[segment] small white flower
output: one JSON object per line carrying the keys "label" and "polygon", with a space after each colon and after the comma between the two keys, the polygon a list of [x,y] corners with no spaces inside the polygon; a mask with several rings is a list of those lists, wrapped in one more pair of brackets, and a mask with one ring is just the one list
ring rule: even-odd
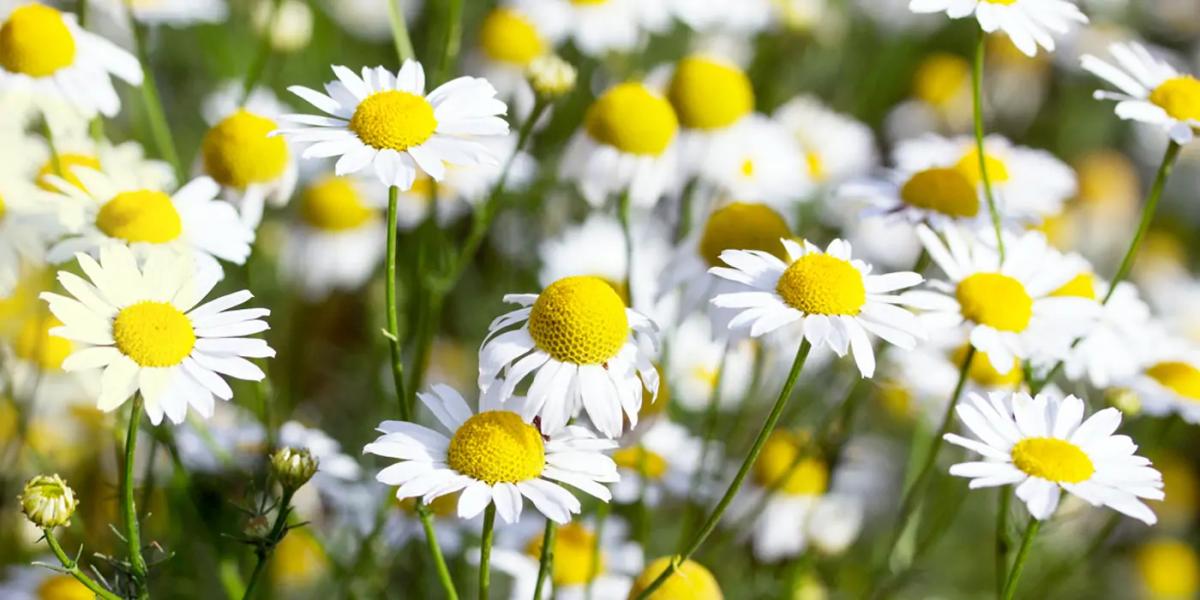
{"label": "small white flower", "polygon": [[1180,415],[1187,423],[1200,424],[1200,351],[1193,343],[1169,336],[1159,329],[1151,329],[1148,335],[1149,341],[1145,345],[1145,355],[1137,372],[1126,383],[1137,395],[1143,409],[1147,414],[1155,416]]}
{"label": "small white flower", "polygon": [[[613,487],[614,498],[618,503],[631,504],[642,499],[651,506],[658,506],[666,497],[687,498],[696,471],[700,466],[703,442],[691,435],[688,429],[665,418],[644,421],[643,428],[630,431],[622,441],[622,446],[611,455],[619,469],[620,479]],[[710,449],[710,457],[719,456],[722,450],[714,444]]]}
{"label": "small white flower", "polygon": [[1070,32],[1072,23],[1085,25],[1089,20],[1072,1],[1065,0],[911,0],[909,7],[914,13],[927,13],[946,12],[948,16],[954,19],[974,16],[983,30],[990,33],[1000,30],[1010,37],[1016,47],[1029,56],[1036,56],[1039,46],[1050,52],[1054,51],[1056,45],[1054,35],[1063,35]]}
{"label": "small white flower", "polygon": [[1118,101],[1114,112],[1122,119],[1139,121],[1160,127],[1177,143],[1186,144],[1194,139],[1196,129],[1200,127],[1200,82],[1195,76],[1179,72],[1165,60],[1154,56],[1145,46],[1135,42],[1111,44],[1109,51],[1115,61],[1115,65],[1092,55],[1084,55],[1081,60],[1083,68],[1115,86],[1119,91],[1096,91],[1094,95],[1097,99]]}
{"label": "small white flower", "polygon": [[807,169],[808,179],[819,184],[836,184],[865,174],[874,167],[878,159],[874,135],[870,127],[848,116],[830,109],[819,99],[813,96],[798,96],[779,107],[773,114],[773,120],[785,127],[799,143]]}
{"label": "small white flower", "polygon": [[606,0],[602,2],[576,2],[572,0],[513,0],[509,5],[525,14],[534,25],[550,39],[568,38],[586,55],[599,57],[614,51],[621,52],[633,50],[642,40],[645,32],[661,32],[668,28],[671,22],[665,3],[659,1],[649,2],[640,2],[636,0]]}

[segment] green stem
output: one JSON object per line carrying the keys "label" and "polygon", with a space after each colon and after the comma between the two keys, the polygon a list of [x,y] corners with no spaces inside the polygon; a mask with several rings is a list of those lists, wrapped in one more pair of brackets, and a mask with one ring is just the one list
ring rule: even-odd
{"label": "green stem", "polygon": [[1015,596],[1018,583],[1030,553],[1034,539],[1040,527],[1040,521],[1031,517],[1030,521],[1025,531],[1016,559],[1007,579],[1002,596],[1003,600],[1012,600]]}
{"label": "green stem", "polygon": [[557,529],[557,524],[553,520],[547,519],[542,541],[541,550],[541,554],[539,558],[539,568],[533,596],[533,600],[542,600],[544,584],[547,578],[548,574],[552,572],[554,556],[554,548]]}
{"label": "green stem", "polygon": [[140,393],[135,393],[131,407],[124,452],[124,460],[120,504],[126,526],[126,538],[130,564],[135,585],[139,591],[139,597],[148,597],[146,581],[148,570],[147,564],[142,554],[140,527],[134,497],[134,462],[136,451],[140,419],[143,407],[143,399]]}
{"label": "green stem", "polygon": [[271,0],[271,6],[269,10],[266,26],[252,62],[243,81],[242,91],[239,104],[244,106],[263,74],[272,54],[272,40],[273,30],[280,11],[282,0]]}
{"label": "green stem", "polygon": [[152,135],[162,158],[172,165],[178,181],[181,185],[186,179],[186,173],[179,158],[171,131],[167,121],[153,72],[150,67],[149,56],[146,37],[147,29],[136,22],[130,12],[129,19],[139,60],[144,73],[144,79],[141,87],[143,101]]}
{"label": "green stem", "polygon": [[106,600],[121,600],[121,597],[109,591],[82,571],[77,564],[63,549],[51,529],[43,529],[44,536],[53,553],[67,572],[99,598]]}
{"label": "green stem", "polygon": [[1009,486],[1000,486],[998,490],[998,502],[995,539],[995,561],[996,591],[998,597],[1003,593],[1004,585],[1007,575],[1009,541],[1007,529],[1007,522],[1011,497]]}
{"label": "green stem", "polygon": [[405,16],[402,10],[397,6],[400,0],[385,0],[387,5],[389,18],[395,47],[400,63],[415,59],[415,52],[409,34]]}
{"label": "green stem", "polygon": [[627,188],[618,199],[618,216],[622,231],[625,247],[625,275],[624,286],[629,305],[632,306],[634,297],[632,285],[634,246],[630,220],[631,203],[630,192]]}
{"label": "green stem", "polygon": [[410,408],[405,392],[403,372],[402,346],[399,334],[399,319],[397,301],[396,283],[398,194],[400,189],[396,186],[390,186],[387,214],[387,229],[385,279],[385,294],[387,330],[393,380],[400,411],[400,418],[404,421],[410,420]]}
{"label": "green stem", "polygon": [[443,554],[440,548],[432,520],[432,515],[428,507],[419,501],[416,507],[419,518],[421,522],[430,554],[434,560],[435,568],[447,600],[458,600],[458,595]]}
{"label": "green stem", "polygon": [[719,416],[719,406],[721,398],[721,388],[729,350],[729,341],[724,345],[718,365],[714,383],[707,406],[700,455],[689,485],[688,500],[683,526],[677,546],[683,548],[699,503],[697,495],[705,479],[707,464]]}
{"label": "green stem", "polygon": [[78,0],[76,9],[77,17],[80,27],[86,29],[89,21],[89,13],[90,15],[89,7],[90,3],[89,0]]}
{"label": "green stem", "polygon": [[445,0],[446,12],[446,18],[444,46],[438,69],[437,84],[444,83],[448,78],[457,61],[461,46],[462,30],[463,0]]}
{"label": "green stem", "polygon": [[256,551],[256,564],[246,584],[242,599],[246,600],[252,597],[257,585],[261,578],[270,555],[286,535],[287,520],[291,512],[291,501],[295,491],[284,487],[275,521],[266,539],[259,546]]}
{"label": "green stem", "polygon": [[[811,348],[810,344],[805,339],[800,345],[785,383],[750,450],[730,485],[710,516],[702,526],[685,551],[674,559],[679,563],[688,560],[701,546],[717,525],[741,486],[779,420],[791,394]],[[637,600],[646,600],[675,572],[675,568],[667,568],[637,596]]]}
{"label": "green stem", "polygon": [[482,531],[481,551],[479,573],[479,600],[485,600],[489,599],[490,579],[490,563],[491,551],[493,543],[496,512],[495,504],[490,502],[485,510]]}
{"label": "green stem", "polygon": [[990,178],[987,167],[987,157],[984,136],[983,97],[982,86],[987,35],[983,30],[979,29],[974,58],[974,68],[972,74],[973,105],[974,134],[979,164],[981,182],[995,232],[1000,260],[1004,261],[1005,253],[1000,216],[994,197]]}

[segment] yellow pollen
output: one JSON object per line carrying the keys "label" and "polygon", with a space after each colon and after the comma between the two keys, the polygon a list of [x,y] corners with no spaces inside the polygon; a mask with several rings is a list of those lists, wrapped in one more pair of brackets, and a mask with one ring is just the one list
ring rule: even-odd
{"label": "yellow pollen", "polygon": [[89,155],[74,153],[63,153],[58,156],[57,164],[52,156],[39,170],[36,179],[38,187],[48,191],[55,192],[59,191],[46,180],[48,175],[59,175],[59,168],[61,167],[61,177],[71,185],[87,192],[84,185],[74,173],[74,167],[80,166],[99,171],[102,167],[101,163],[97,157]]}
{"label": "yellow pollen", "polygon": [[661,155],[674,140],[678,127],[677,117],[669,102],[664,98],[652,92],[640,83],[626,82],[615,86],[604,93],[590,106],[585,116],[584,125],[589,136],[595,140],[629,154],[653,156]]}
{"label": "yellow pollen", "polygon": [[301,197],[300,214],[305,223],[316,229],[335,232],[339,232],[356,229],[378,217],[377,212],[365,204],[353,181],[347,177],[327,176],[309,186]]}
{"label": "yellow pollen", "polygon": [[745,177],[749,178],[754,176],[755,170],[755,164],[752,158],[746,158],[742,163],[740,169],[741,174]]}
{"label": "yellow pollen", "polygon": [[559,279],[544,290],[533,305],[529,319],[529,332],[537,347],[559,361],[583,365],[606,363],[617,354],[629,338],[630,330],[625,306],[616,291],[601,279],[587,276],[578,276]]}
{"label": "yellow pollen", "polygon": [[[679,563],[673,570],[673,574],[658,588],[645,600],[723,600],[724,597],[716,579],[708,569],[691,559]],[[665,572],[672,567],[673,557],[667,556],[652,560],[636,579],[628,596],[629,599],[636,598],[654,581]]]}
{"label": "yellow pollen", "polygon": [[1152,598],[1181,600],[1194,597],[1200,589],[1200,558],[1189,544],[1169,538],[1160,538],[1146,543],[1137,549],[1135,555],[1135,563],[1143,584],[1151,594]]}
{"label": "yellow pollen", "polygon": [[757,250],[767,252],[786,262],[787,254],[781,240],[792,236],[785,219],[775,210],[763,204],[735,202],[714,211],[708,219],[699,244],[699,253],[710,266],[725,266],[719,257],[724,250]]}
{"label": "yellow pollen", "polygon": [[943,107],[962,94],[968,83],[970,72],[970,67],[966,60],[956,55],[941,53],[928,57],[918,68],[914,76],[914,95],[922,101],[938,107]]}
{"label": "yellow pollen", "polygon": [[772,433],[754,465],[753,472],[756,481],[762,488],[774,488],[784,494],[814,496],[824,494],[828,486],[828,468],[821,459],[810,456],[801,456],[807,443],[803,435],[792,432],[780,430]]}
{"label": "yellow pollen", "polygon": [[252,184],[266,183],[278,179],[288,167],[289,151],[283,136],[268,137],[278,127],[273,120],[240,109],[217,124],[206,133],[202,142],[201,151],[205,172],[222,185],[239,189],[243,189]]}
{"label": "yellow pollen", "polygon": [[95,594],[89,590],[72,576],[64,574],[57,574],[46,577],[37,587],[36,596],[37,600],[91,600],[95,599]]}
{"label": "yellow pollen", "polygon": [[618,466],[635,472],[651,480],[660,480],[667,471],[668,463],[664,457],[640,445],[635,447],[622,448],[613,453],[612,457]]}
{"label": "yellow pollen", "polygon": [[989,326],[1000,331],[1017,332],[1024,331],[1032,317],[1033,300],[1019,281],[1011,277],[997,273],[976,273],[959,282],[956,292],[956,297],[961,306],[961,313],[965,318],[978,324]]}
{"label": "yellow pollen", "polygon": [[1051,293],[1050,296],[1061,297],[1078,297],[1093,300],[1097,299],[1095,288],[1095,280],[1093,274],[1089,272],[1081,272],[1069,281]]}
{"label": "yellow pollen", "polygon": [[1096,470],[1088,455],[1076,445],[1062,439],[1045,437],[1025,438],[1014,446],[1011,452],[1014,465],[1026,474],[1058,483],[1078,483],[1088,480]]}
{"label": "yellow pollen", "polygon": [[683,126],[691,129],[712,130],[728,127],[753,111],[755,102],[754,93],[749,79],[745,73],[735,66],[703,57],[692,56],[681,60],[677,66],[667,92]]}
{"label": "yellow pollen", "polygon": [[546,49],[544,41],[533,24],[517,11],[507,8],[496,8],[485,19],[480,32],[480,43],[484,52],[490,59],[525,67],[534,59],[544,54]]}
{"label": "yellow pollen", "polygon": [[821,182],[827,179],[828,174],[825,168],[824,162],[821,155],[816,152],[808,152],[804,155],[810,178],[817,182]]}
{"label": "yellow pollen", "polygon": [[1163,386],[1171,390],[1177,394],[1190,400],[1200,401],[1200,370],[1188,363],[1176,361],[1167,361],[1155,364],[1146,369],[1146,374]]}
{"label": "yellow pollen", "polygon": [[608,0],[570,0],[572,4],[584,6],[601,5],[606,4]]}
{"label": "yellow pollen", "polygon": [[113,337],[119,350],[142,367],[168,367],[177,365],[190,355],[196,341],[196,336],[190,319],[173,305],[164,302],[145,301],[125,307],[117,315],[112,324]]}
{"label": "yellow pollen", "polygon": [[162,192],[150,190],[139,190],[119,193],[101,207],[96,218],[96,227],[108,236],[132,243],[139,242],[157,244],[169,242],[179,237],[182,232],[182,221],[169,196]]}
{"label": "yellow pollen", "polygon": [[50,315],[40,319],[31,319],[25,323],[15,340],[14,349],[15,354],[22,359],[37,364],[42,371],[60,371],[62,363],[73,350],[73,345],[69,340],[49,334],[49,330],[62,325],[59,320]]}
{"label": "yellow pollen", "polygon": [[[1014,358],[1007,372],[1002,373],[991,363],[991,357],[985,353],[977,352],[969,368],[968,375],[972,381],[981,386],[995,388],[1014,388],[1023,381],[1024,373],[1018,361]],[[954,351],[951,356],[953,363],[957,366],[962,364],[966,357],[968,346],[963,346]]]}
{"label": "yellow pollen", "polygon": [[[595,533],[577,522],[571,522],[558,528],[553,548],[552,582],[557,586],[579,586],[587,583],[593,579],[593,573],[597,576],[605,572],[606,557],[603,552],[597,552]],[[528,541],[525,552],[536,559],[541,559],[543,541],[542,536],[538,535]]]}
{"label": "yellow pollen", "polygon": [[979,213],[980,205],[976,189],[960,170],[949,168],[933,168],[915,173],[901,188],[900,196],[904,203],[910,206],[938,212],[951,217],[962,218],[974,217]]}
{"label": "yellow pollen", "polygon": [[490,411],[474,415],[461,425],[451,439],[447,453],[447,463],[455,471],[491,485],[499,482],[516,483],[539,477],[545,466],[545,455],[543,439],[538,429],[523,421],[519,414],[508,411]]}
{"label": "yellow pollen", "polygon": [[1017,0],[981,0],[987,3],[1003,5],[1011,5],[1017,2]]}
{"label": "yellow pollen", "polygon": [[777,292],[789,306],[808,314],[839,315],[857,315],[867,300],[863,275],[849,262],[826,254],[813,252],[803,256],[789,266],[780,277],[776,287]]}
{"label": "yellow pollen", "polygon": [[[972,185],[977,186],[981,185],[983,181],[980,167],[979,156],[976,149],[971,149],[957,162],[956,167],[967,179]],[[990,183],[994,185],[1007,182],[1010,178],[1006,164],[1000,159],[990,154],[985,154],[986,167]]]}
{"label": "yellow pollen", "polygon": [[34,78],[45,77],[73,64],[76,52],[75,40],[61,13],[56,9],[40,4],[28,4],[13,11],[0,29],[0,65],[9,72],[23,74]]}
{"label": "yellow pollen", "polygon": [[401,91],[391,90],[374,93],[361,101],[350,121],[349,127],[363,143],[380,150],[387,149],[403,151],[426,142],[434,133],[438,125],[432,105],[424,97]]}
{"label": "yellow pollen", "polygon": [[1164,109],[1171,118],[1185,121],[1192,120],[1200,120],[1200,81],[1191,76],[1180,76],[1168,80],[1162,83],[1151,92],[1149,99],[1152,103]]}

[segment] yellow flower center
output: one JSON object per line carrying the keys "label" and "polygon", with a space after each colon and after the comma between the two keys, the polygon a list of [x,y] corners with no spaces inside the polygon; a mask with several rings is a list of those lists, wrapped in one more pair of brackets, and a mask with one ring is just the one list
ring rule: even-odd
{"label": "yellow flower center", "polygon": [[0,222],[3,221],[6,214],[7,209],[2,196],[0,196]]}
{"label": "yellow flower center", "polygon": [[87,192],[85,187],[73,171],[76,166],[86,167],[97,171],[101,170],[101,164],[98,158],[90,155],[74,153],[63,153],[58,156],[57,164],[52,156],[39,170],[36,180],[38,186],[46,191],[57,192],[58,190],[47,182],[47,175],[59,175],[59,168],[61,167],[61,177],[71,185]]}
{"label": "yellow flower center", "polygon": [[117,314],[112,326],[114,339],[119,350],[142,367],[168,367],[177,365],[190,355],[196,341],[196,337],[191,321],[186,315],[169,303],[150,301],[144,301],[124,308]]}
{"label": "yellow flower center", "polygon": [[284,590],[301,589],[307,588],[319,581],[327,574],[329,567],[329,559],[319,542],[308,532],[299,527],[290,531],[275,548],[273,559],[270,563],[270,574],[272,582],[275,586]]}
{"label": "yellow flower center", "polygon": [[509,63],[523,67],[527,66],[532,60],[544,54],[546,49],[544,41],[533,24],[517,11],[507,8],[496,8],[485,19],[480,32],[480,43],[485,54],[492,60]]}
{"label": "yellow flower center", "polygon": [[583,6],[597,5],[601,5],[605,4],[609,0],[570,0],[572,4]]}
{"label": "yellow flower center", "polygon": [[787,223],[781,215],[773,209],[763,204],[735,202],[712,212],[706,224],[699,245],[699,253],[710,266],[725,266],[719,257],[725,250],[757,250],[767,252],[783,260],[788,258],[781,240],[792,236]]}
{"label": "yellow flower center", "polygon": [[239,189],[243,189],[252,184],[265,183],[278,179],[286,170],[289,159],[289,150],[283,137],[268,137],[278,127],[273,120],[240,109],[220,122],[206,133],[202,142],[201,151],[205,172],[222,185]]}
{"label": "yellow flower center", "polygon": [[438,125],[432,105],[424,97],[401,91],[391,90],[371,94],[360,103],[350,121],[349,127],[363,143],[380,150],[387,149],[403,151],[426,142],[434,133]]}
{"label": "yellow flower center", "polygon": [[[967,179],[974,186],[982,185],[983,180],[981,172],[978,150],[973,148],[963,155],[955,166]],[[1000,159],[990,154],[985,154],[985,159],[988,177],[991,184],[1000,184],[1008,181],[1010,177],[1006,164]]]}
{"label": "yellow flower center", "polygon": [[[552,583],[556,586],[579,586],[590,582],[593,578],[605,572],[605,557],[603,552],[597,552],[595,533],[577,522],[571,522],[558,528],[553,547]],[[530,540],[526,547],[526,553],[537,559],[541,558],[543,541],[542,536],[538,535]]]}
{"label": "yellow flower center", "polygon": [[1135,563],[1143,583],[1154,598],[1181,600],[1194,597],[1200,589],[1200,559],[1190,545],[1180,541],[1166,538],[1162,538],[1145,543],[1135,553]]}
{"label": "yellow flower center", "polygon": [[827,467],[821,459],[809,456],[801,456],[807,441],[802,436],[792,432],[780,430],[772,433],[755,463],[753,472],[757,483],[764,488],[774,488],[778,491],[790,495],[822,495],[827,489],[829,476]]}
{"label": "yellow flower center", "polygon": [[1188,363],[1175,361],[1167,361],[1155,364],[1146,369],[1146,374],[1163,386],[1171,390],[1177,394],[1190,400],[1200,401],[1200,370]]}
{"label": "yellow flower center", "polygon": [[817,182],[821,182],[827,179],[828,175],[822,157],[819,153],[810,151],[805,153],[805,160],[810,178]]}
{"label": "yellow flower center", "polygon": [[961,170],[950,168],[933,168],[915,173],[901,188],[900,196],[904,203],[914,207],[938,212],[951,217],[962,218],[974,217],[979,213],[980,204],[976,189]]}
{"label": "yellow flower center", "polygon": [[[973,359],[969,368],[968,375],[974,382],[982,386],[997,388],[1014,388],[1023,381],[1024,372],[1015,357],[1007,372],[1001,373],[992,365],[991,358],[984,353],[977,352]],[[968,347],[964,346],[957,349],[952,353],[951,358],[955,365],[961,365],[966,358]]]}
{"label": "yellow flower center", "polygon": [[1051,296],[1060,297],[1078,297],[1093,300],[1097,299],[1095,288],[1095,280],[1093,274],[1089,272],[1081,272],[1069,281],[1051,293]]}
{"label": "yellow flower center", "polygon": [[583,365],[604,363],[616,355],[629,338],[630,330],[625,306],[616,291],[601,279],[587,276],[578,276],[559,279],[544,290],[533,305],[529,319],[529,331],[537,347],[559,361]]}
{"label": "yellow flower center", "polygon": [[537,429],[524,421],[518,414],[508,411],[489,411],[472,416],[458,428],[450,442],[447,454],[447,463],[455,471],[491,485],[499,482],[516,483],[538,477],[545,467],[545,454],[543,438]]}
{"label": "yellow flower center", "polygon": [[934,106],[943,107],[960,95],[966,86],[970,75],[970,67],[967,61],[956,55],[940,53],[931,56],[919,66],[914,76],[914,95],[919,99]]}
{"label": "yellow flower center", "polygon": [[[648,596],[646,600],[723,600],[724,597],[716,579],[709,570],[693,560],[686,560],[673,569],[672,575],[658,588]],[[656,559],[649,564],[634,582],[628,598],[635,598],[663,573],[672,568],[673,557],[666,556]]]}
{"label": "yellow flower center", "polygon": [[692,129],[713,130],[728,127],[753,111],[755,100],[754,93],[749,79],[745,73],[735,66],[703,57],[692,56],[685,58],[679,62],[668,88],[668,98],[675,109],[683,126]]}
{"label": "yellow flower center", "polygon": [[778,293],[789,306],[808,314],[839,315],[857,315],[866,301],[866,291],[862,274],[850,262],[822,253],[809,253],[791,264],[780,277],[776,288]]}
{"label": "yellow flower center", "polygon": [[37,600],[91,600],[95,599],[95,594],[71,575],[61,574],[47,576],[37,587],[36,596]]}
{"label": "yellow flower center", "polygon": [[612,457],[618,466],[627,469],[634,471],[651,480],[660,480],[667,471],[668,464],[665,458],[658,454],[639,445],[634,447],[622,448],[613,453]]}
{"label": "yellow flower center", "polygon": [[96,227],[108,236],[132,243],[141,242],[159,244],[169,242],[179,237],[182,232],[182,221],[169,196],[162,192],[150,190],[139,190],[119,193],[101,207],[96,218]]}
{"label": "yellow flower center", "polygon": [[1045,437],[1025,438],[1014,446],[1011,452],[1013,463],[1022,471],[1031,476],[1038,477],[1057,483],[1078,483],[1088,480],[1096,470],[1088,455],[1076,445],[1062,439]]}
{"label": "yellow flower center", "polygon": [[75,40],[61,13],[56,9],[40,4],[29,4],[14,10],[0,29],[0,63],[6,71],[34,77],[45,77],[73,64],[76,51]]}
{"label": "yellow flower center", "polygon": [[301,198],[300,213],[303,221],[315,229],[336,232],[356,229],[377,218],[377,211],[366,205],[352,180],[346,177],[326,176],[308,187]]}
{"label": "yellow flower center", "polygon": [[965,318],[978,324],[989,326],[1000,331],[1023,332],[1031,320],[1033,300],[1019,281],[1011,277],[997,273],[976,273],[959,282],[956,292],[956,297],[961,307],[961,313]]}
{"label": "yellow flower center", "polygon": [[73,345],[69,340],[49,334],[49,330],[62,325],[59,320],[51,316],[30,320],[25,323],[15,340],[14,351],[19,358],[36,364],[44,371],[60,371],[62,363],[73,350]]}
{"label": "yellow flower center", "polygon": [[755,164],[752,158],[747,158],[743,160],[740,169],[740,171],[743,176],[747,178],[753,177],[755,170]]}
{"label": "yellow flower center", "polygon": [[1152,91],[1149,97],[1150,101],[1165,110],[1172,118],[1180,120],[1200,120],[1200,81],[1191,76],[1180,76],[1165,81]]}
{"label": "yellow flower center", "polygon": [[1018,1],[1016,0],[982,0],[985,2],[993,4],[1006,5],[1011,5]]}
{"label": "yellow flower center", "polygon": [[627,82],[615,86],[604,93],[590,106],[585,116],[584,125],[589,136],[599,142],[630,154],[656,156],[661,155],[672,143],[678,128],[678,120],[669,102],[639,83]]}

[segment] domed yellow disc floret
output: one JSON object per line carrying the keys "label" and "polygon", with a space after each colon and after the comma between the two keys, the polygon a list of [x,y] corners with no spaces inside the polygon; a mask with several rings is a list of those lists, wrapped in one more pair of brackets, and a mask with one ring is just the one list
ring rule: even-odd
{"label": "domed yellow disc floret", "polygon": [[159,244],[175,240],[182,232],[182,221],[169,196],[162,192],[150,190],[120,192],[101,207],[96,219],[96,226],[106,235],[132,243],[141,242]]}
{"label": "domed yellow disc floret", "polygon": [[803,436],[793,432],[780,430],[772,433],[753,467],[753,474],[758,485],[764,488],[772,488],[789,495],[821,495],[828,489],[828,468],[821,459],[814,457],[800,457],[806,444]]}
{"label": "domed yellow disc floret", "polygon": [[648,596],[647,600],[723,600],[723,595],[715,578],[709,570],[695,561],[686,560],[673,567],[674,557],[667,556],[656,559],[649,563],[635,581],[627,598],[632,599],[637,597],[645,590],[665,571],[672,570],[672,575],[664,583]]}
{"label": "domed yellow disc floret", "polygon": [[42,4],[28,4],[13,11],[0,29],[0,63],[6,71],[34,77],[45,77],[73,64],[76,51],[75,40],[62,14],[58,10]]}
{"label": "domed yellow disc floret", "polygon": [[900,196],[905,204],[918,208],[935,211],[951,217],[960,218],[974,217],[979,213],[980,203],[976,189],[964,173],[957,169],[947,168],[931,168],[916,173],[901,187]]}
{"label": "domed yellow disc floret", "polygon": [[[971,149],[957,162],[956,167],[967,179],[972,184],[977,186],[983,183],[978,153],[976,149]],[[990,184],[1000,184],[1008,181],[1010,177],[1006,164],[999,158],[990,154],[985,154],[985,160]]]}
{"label": "domed yellow disc floret", "polygon": [[1031,319],[1033,302],[1022,283],[1014,278],[998,273],[976,273],[959,282],[956,291],[956,297],[961,307],[961,313],[965,318],[978,324],[989,326],[1001,331],[1016,332],[1024,331]]}
{"label": "domed yellow disc floret", "polygon": [[95,594],[71,575],[63,574],[57,574],[46,577],[37,587],[36,599],[41,600],[94,600]]}
{"label": "domed yellow disc floret", "polygon": [[1200,120],[1200,81],[1191,76],[1180,76],[1165,81],[1153,90],[1149,97],[1150,101],[1164,110],[1172,118],[1180,120]]}
{"label": "domed yellow disc floret", "polygon": [[680,60],[668,88],[668,98],[678,114],[680,123],[686,128],[708,130],[725,128],[733,124],[753,111],[755,99],[750,81],[746,74],[736,66],[704,57],[694,56]]}
{"label": "domed yellow disc floret", "polygon": [[1088,272],[1081,272],[1062,286],[1051,293],[1051,296],[1060,297],[1078,297],[1093,300],[1097,300],[1095,284],[1095,279],[1092,273]]}
{"label": "domed yellow disc floret", "polygon": [[99,171],[102,167],[101,163],[97,157],[89,155],[76,153],[60,153],[57,162],[52,157],[39,169],[36,180],[39,187],[48,191],[55,192],[59,191],[46,180],[49,175],[58,175],[61,167],[61,177],[70,184],[80,189],[87,191],[85,187],[73,171],[76,166],[84,167]]}
{"label": "domed yellow disc floret", "polygon": [[559,279],[544,290],[533,305],[529,319],[529,331],[537,347],[559,361],[584,365],[605,363],[616,355],[629,338],[630,330],[625,306],[616,291],[601,279],[587,276],[578,276]]}
{"label": "domed yellow disc floret", "polygon": [[240,109],[217,124],[206,133],[202,142],[201,151],[205,172],[222,185],[239,189],[243,189],[252,184],[266,183],[278,179],[286,170],[289,158],[289,150],[283,137],[268,137],[278,127],[273,120]]}
{"label": "domed yellow disc floret", "polygon": [[496,8],[485,19],[479,34],[481,47],[489,59],[525,67],[534,59],[544,54],[546,49],[544,41],[534,25],[519,12],[508,8]]}
{"label": "domed yellow disc floret", "polygon": [[[575,522],[558,527],[553,549],[552,583],[557,586],[579,586],[587,583],[605,572],[605,555],[601,552],[597,552],[595,534],[586,527]],[[543,539],[540,535],[530,540],[526,547],[526,553],[536,559],[541,559]]]}
{"label": "domed yellow disc floret", "polygon": [[612,458],[619,467],[631,470],[640,474],[651,480],[660,480],[667,471],[668,463],[664,457],[640,445],[620,449],[613,453]]}
{"label": "domed yellow disc floret", "polygon": [[49,334],[50,330],[63,324],[51,315],[44,318],[28,320],[23,326],[14,343],[14,352],[21,359],[37,364],[40,369],[47,371],[56,371],[61,370],[62,362],[72,353],[73,345],[69,340]]}
{"label": "domed yellow disc floret", "polygon": [[784,301],[791,307],[808,314],[837,315],[857,315],[866,301],[865,283],[861,272],[849,262],[824,253],[813,252],[805,255],[790,265],[779,278],[776,289]]}
{"label": "domed yellow disc floret", "polygon": [[1184,397],[1191,400],[1200,401],[1200,370],[1188,363],[1176,361],[1167,361],[1157,363],[1146,369],[1146,374],[1163,386]]}
{"label": "domed yellow disc floret", "polygon": [[[1007,372],[1002,373],[993,365],[989,356],[984,353],[977,352],[970,365],[968,375],[973,382],[982,386],[1012,388],[1023,381],[1024,373],[1017,360],[1013,359]],[[968,347],[964,346],[954,351],[951,357],[955,365],[961,365],[966,358]]]}
{"label": "domed yellow disc floret", "polygon": [[335,232],[356,229],[377,217],[377,212],[365,204],[354,183],[349,178],[336,176],[326,176],[308,187],[301,198],[300,214],[304,221],[313,228]]}
{"label": "domed yellow disc floret", "polygon": [[1189,544],[1169,538],[1161,538],[1149,542],[1138,548],[1135,554],[1135,562],[1139,574],[1143,583],[1153,598],[1166,599],[1177,599],[1194,598],[1200,589],[1200,558]]}
{"label": "domed yellow disc floret", "polygon": [[517,414],[509,411],[490,411],[474,415],[460,426],[451,439],[447,453],[447,463],[455,471],[491,485],[499,482],[516,483],[538,477],[545,467],[544,443],[541,433]]}
{"label": "domed yellow disc floret", "polygon": [[112,326],[114,339],[119,350],[142,367],[168,367],[177,365],[190,355],[196,341],[195,331],[189,318],[171,304],[163,302],[145,301],[125,307],[117,314]]}
{"label": "domed yellow disc floret", "polygon": [[785,219],[777,212],[764,204],[736,202],[713,211],[706,224],[699,245],[699,253],[710,266],[725,266],[719,257],[725,250],[757,250],[767,252],[783,260],[787,260],[787,255],[781,240],[792,236]]}
{"label": "domed yellow disc floret", "polygon": [[1028,475],[1045,479],[1057,483],[1079,483],[1087,480],[1096,472],[1090,457],[1074,444],[1059,438],[1039,437],[1023,439],[1014,446],[1011,452],[1014,465]]}
{"label": "domed yellow disc floret", "polygon": [[589,108],[585,116],[584,126],[589,136],[595,140],[629,154],[656,156],[661,155],[672,143],[678,128],[678,120],[669,102],[664,98],[652,92],[640,83],[628,82],[613,87],[600,96]]}
{"label": "domed yellow disc floret", "polygon": [[388,90],[374,93],[362,100],[350,120],[349,127],[363,143],[380,150],[387,149],[402,151],[425,142],[435,133],[438,124],[433,107],[424,97],[397,90]]}

